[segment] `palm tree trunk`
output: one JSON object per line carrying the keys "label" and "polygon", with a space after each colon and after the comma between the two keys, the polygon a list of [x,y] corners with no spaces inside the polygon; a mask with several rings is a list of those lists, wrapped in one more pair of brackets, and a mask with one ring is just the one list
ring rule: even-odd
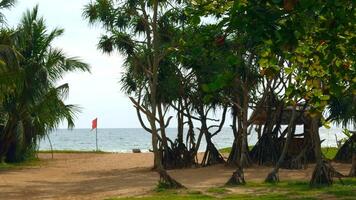
{"label": "palm tree trunk", "polygon": [[232,146],[231,151],[227,160],[227,164],[230,166],[238,166],[239,156],[239,154],[238,156],[240,150],[239,148],[241,144],[239,146],[239,142],[242,141],[239,139],[240,135],[238,130],[239,130],[237,126],[237,108],[234,106],[232,110],[232,126],[231,126],[234,136],[234,141]]}
{"label": "palm tree trunk", "polygon": [[151,104],[152,111],[149,117],[152,133],[152,142],[154,154],[155,159],[154,160],[155,165],[158,172],[160,176],[160,184],[164,185],[168,188],[178,188],[183,187],[182,185],[168,175],[168,174],[164,169],[162,163],[162,159],[161,154],[158,149],[158,131],[156,126],[156,122],[157,98],[158,72],[159,71],[160,57],[159,53],[160,51],[159,43],[158,24],[159,0],[153,0],[153,18],[152,29],[153,41],[152,39],[153,45],[153,55],[152,72],[150,84],[150,88],[151,92],[150,96]]}
{"label": "palm tree trunk", "polygon": [[240,166],[243,167],[247,167],[251,165],[251,160],[249,154],[248,146],[247,142],[248,128],[248,107],[249,99],[248,92],[245,88],[244,91],[243,109],[241,114],[242,118],[242,130],[241,145],[241,149]]}
{"label": "palm tree trunk", "polygon": [[356,177],[356,153],[354,149],[352,157],[352,164],[351,169],[349,175],[351,177]]}
{"label": "palm tree trunk", "polygon": [[274,168],[267,176],[265,180],[265,182],[270,182],[274,183],[275,182],[279,182],[279,173],[278,173],[281,166],[284,161],[288,151],[289,145],[291,141],[293,136],[293,132],[296,113],[296,106],[294,106],[292,111],[292,115],[290,121],[289,121],[287,138],[286,139],[282,152],[279,159],[276,164]]}

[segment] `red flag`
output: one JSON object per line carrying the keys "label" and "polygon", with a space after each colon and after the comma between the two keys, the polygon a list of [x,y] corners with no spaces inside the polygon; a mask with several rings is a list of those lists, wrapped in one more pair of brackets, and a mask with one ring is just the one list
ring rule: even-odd
{"label": "red flag", "polygon": [[92,130],[96,129],[97,127],[97,118],[95,118],[92,122]]}

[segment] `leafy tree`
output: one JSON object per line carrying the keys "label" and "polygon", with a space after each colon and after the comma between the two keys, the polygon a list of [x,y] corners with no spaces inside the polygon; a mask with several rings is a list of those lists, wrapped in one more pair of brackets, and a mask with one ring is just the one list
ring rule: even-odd
{"label": "leafy tree", "polygon": [[277,3],[287,12],[286,18],[278,22],[280,28],[273,33],[281,39],[275,41],[271,40],[266,46],[263,51],[264,58],[261,59],[260,63],[270,63],[270,65],[263,66],[270,71],[273,66],[278,66],[276,62],[271,64],[270,57],[277,52],[281,52],[288,60],[290,64],[288,67],[284,66],[289,73],[294,75],[294,80],[292,85],[287,89],[286,93],[291,101],[294,98],[303,98],[310,107],[309,116],[313,124],[310,131],[312,135],[314,143],[314,148],[317,164],[310,183],[312,186],[321,185],[332,185],[332,176],[336,174],[334,169],[326,162],[322,158],[320,143],[319,128],[319,122],[324,121],[322,118],[322,113],[330,102],[331,97],[338,96],[345,90],[354,92],[355,84],[353,77],[355,77],[355,65],[354,61],[355,55],[355,34],[351,31],[355,29],[355,2],[351,1],[330,1],[326,2],[318,1],[311,2],[303,1],[286,1]]}

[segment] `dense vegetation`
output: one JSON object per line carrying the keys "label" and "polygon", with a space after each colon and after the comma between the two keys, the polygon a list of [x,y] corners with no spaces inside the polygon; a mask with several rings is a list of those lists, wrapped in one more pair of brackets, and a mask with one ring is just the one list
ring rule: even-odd
{"label": "dense vegetation", "polygon": [[[336,1],[280,0],[217,0],[213,1],[197,0],[95,0],[85,6],[83,15],[90,24],[99,24],[105,31],[98,43],[98,48],[105,53],[119,52],[125,56],[124,71],[121,78],[122,90],[128,94],[135,108],[141,125],[152,137],[152,148],[154,155],[154,167],[160,175],[160,186],[175,188],[185,187],[167,174],[166,169],[185,168],[196,166],[206,166],[223,163],[235,167],[236,170],[226,184],[235,185],[246,184],[244,169],[254,164],[275,166],[266,178],[266,182],[279,182],[279,168],[301,169],[311,162],[317,163],[309,184],[313,186],[333,184],[333,177],[342,177],[322,154],[319,128],[334,123],[347,128],[356,123],[356,69],[355,65],[356,43],[356,23],[355,1],[349,0]],[[62,51],[52,46],[52,41],[63,33],[63,29],[47,30],[44,19],[38,16],[38,7],[26,12],[15,30],[2,26],[0,36],[0,161],[14,162],[21,161],[31,156],[37,146],[37,141],[65,119],[70,127],[74,126],[73,117],[79,109],[73,105],[67,105],[63,102],[68,93],[68,84],[57,86],[56,82],[67,72],[77,70],[88,71],[88,66],[76,58],[67,57]],[[231,131],[234,139],[227,161],[213,142],[213,137],[220,133],[227,117],[232,117]],[[351,131],[344,131],[351,137],[343,151],[350,153],[347,159],[353,162],[350,176],[356,176],[356,143]],[[166,136],[166,130],[172,120],[177,120],[177,136],[175,140]],[[254,128],[260,141],[250,150],[247,138]],[[207,144],[202,161],[197,160],[198,152],[203,139]],[[10,8],[15,1],[1,0],[0,8]],[[296,133],[296,125],[304,125],[304,133]],[[214,113],[221,113],[220,119],[215,119]],[[4,24],[4,17],[0,14],[0,20]],[[174,111],[176,116],[167,116]]]}
{"label": "dense vegetation", "polygon": [[[356,82],[355,57],[355,19],[355,2],[350,0],[340,1],[269,0],[261,1],[230,0],[226,1],[142,0],[97,0],[88,4],[84,10],[84,15],[89,23],[101,25],[106,32],[99,40],[98,48],[107,54],[117,50],[126,57],[121,82],[124,90],[129,96],[137,111],[137,115],[143,128],[152,135],[152,145],[155,158],[155,166],[161,177],[160,183],[170,187],[183,187],[166,173],[165,169],[188,167],[199,165],[204,166],[222,163],[237,167],[228,183],[229,185],[245,184],[243,169],[253,164],[276,166],[266,178],[266,182],[279,182],[278,172],[280,168],[302,168],[307,162],[316,162],[315,170],[311,179],[311,185],[331,185],[334,176],[341,176],[322,155],[319,128],[330,123],[342,124],[345,128],[355,122],[355,86]],[[226,117],[231,117],[233,122],[231,126],[234,136],[233,147],[226,162],[212,141],[213,137],[219,133],[224,125]],[[248,149],[247,137],[254,126],[260,139],[252,150]],[[177,139],[173,140],[166,135],[166,129],[172,120],[177,120]],[[197,155],[200,144],[205,138],[207,145],[203,160],[198,164]],[[304,124],[304,133],[295,134],[296,124]],[[210,116],[217,111],[221,111],[221,119],[214,119]],[[176,112],[176,116],[167,116],[168,110]],[[355,150],[351,146],[348,151]]]}

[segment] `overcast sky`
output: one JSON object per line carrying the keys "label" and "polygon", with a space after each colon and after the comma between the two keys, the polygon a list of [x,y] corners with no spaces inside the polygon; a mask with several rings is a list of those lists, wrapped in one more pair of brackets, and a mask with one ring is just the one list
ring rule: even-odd
{"label": "overcast sky", "polygon": [[99,27],[89,26],[82,16],[83,6],[91,1],[89,0],[18,0],[16,6],[10,10],[5,12],[8,25],[12,27],[16,27],[26,9],[31,9],[38,4],[40,14],[45,18],[47,23],[50,28],[58,27],[66,29],[64,35],[55,41],[55,46],[61,48],[66,52],[68,56],[77,56],[87,63],[91,65],[91,74],[87,73],[74,73],[66,75],[62,82],[68,82],[70,85],[70,94],[67,103],[80,105],[82,108],[82,113],[78,115],[76,122],[76,128],[89,128],[91,125],[91,120],[97,116],[99,119],[99,127],[106,128],[127,128],[140,127],[132,105],[126,96],[120,90],[120,86],[118,82],[120,78],[121,70],[123,59],[118,53],[111,56],[105,55],[98,51],[96,46],[99,37],[102,32]]}
{"label": "overcast sky", "polygon": [[[98,116],[98,128],[139,128],[141,127],[137,119],[136,112],[128,98],[124,93],[120,91],[121,87],[119,83],[123,61],[123,57],[118,53],[110,55],[112,56],[102,54],[97,48],[97,43],[99,39],[100,35],[104,33],[102,29],[98,26],[89,25],[82,15],[84,6],[90,2],[90,0],[17,0],[16,6],[10,10],[4,12],[7,19],[7,24],[11,27],[16,27],[25,11],[39,5],[39,12],[45,19],[49,28],[59,27],[65,29],[64,35],[55,41],[54,46],[62,49],[66,52],[68,56],[76,56],[80,58],[91,66],[91,74],[79,72],[66,75],[62,81],[57,84],[69,83],[70,87],[70,93],[66,103],[79,105],[82,109],[76,121],[76,128],[91,128],[91,121]],[[225,126],[229,126],[232,123],[230,117],[227,117]],[[221,111],[210,116],[220,118]],[[172,120],[170,127],[176,127],[176,120]],[[59,128],[65,128],[67,124],[63,124]],[[171,116],[175,113],[169,113]]]}

